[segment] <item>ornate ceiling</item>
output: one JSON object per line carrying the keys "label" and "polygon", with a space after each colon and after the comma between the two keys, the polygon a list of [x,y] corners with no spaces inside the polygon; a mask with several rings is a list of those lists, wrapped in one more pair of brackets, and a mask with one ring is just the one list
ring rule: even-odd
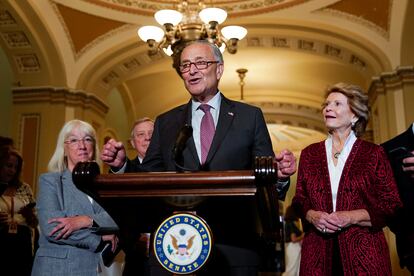
{"label": "ornate ceiling", "polygon": [[[203,1],[206,6],[216,6],[226,9],[229,16],[224,25],[238,24],[246,27],[249,32],[245,40],[240,41],[238,53],[234,55],[225,54],[225,73],[221,81],[220,88],[227,97],[238,99],[240,92],[238,75],[235,71],[239,68],[248,68],[245,80],[245,100],[264,108],[268,122],[309,129],[318,132],[323,131],[323,125],[318,114],[325,86],[340,81],[353,82],[367,89],[373,77],[394,69],[402,63],[401,51],[403,41],[407,40],[410,32],[405,26],[409,11],[413,12],[408,0],[263,0],[259,1],[241,0],[222,0],[218,1]],[[155,11],[164,8],[176,8],[180,1],[96,0],[0,0],[0,46],[7,56],[9,65],[14,73],[13,85],[22,87],[41,86],[64,87],[93,94],[102,100],[112,112],[125,112],[129,121],[142,116],[154,117],[158,114],[188,100],[188,96],[171,66],[171,59],[161,54],[149,57],[146,45],[136,37],[136,31],[141,25],[156,24],[152,16]],[[115,93],[122,99],[123,106],[112,106],[108,98]],[[197,6],[200,1],[189,1],[190,5]],[[115,116],[108,115],[109,120],[116,120]]]}

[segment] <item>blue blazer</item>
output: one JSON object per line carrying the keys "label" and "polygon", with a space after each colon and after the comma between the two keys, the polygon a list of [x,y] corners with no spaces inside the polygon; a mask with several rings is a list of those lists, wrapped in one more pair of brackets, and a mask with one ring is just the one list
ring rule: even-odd
{"label": "blue blazer", "polygon": [[59,217],[67,217],[79,215],[83,215],[90,216],[99,227],[113,227],[118,228],[116,224],[106,211],[96,202],[91,203],[87,195],[76,188],[72,180],[72,173],[67,170],[62,173],[46,173],[41,175],[39,181],[39,188],[37,202],[37,208],[40,230],[39,247],[36,253],[32,274],[41,276],[50,275],[83,275],[88,276],[93,275],[97,275],[97,269],[100,258],[100,252],[96,252],[101,241],[101,236],[96,232],[96,228],[86,228],[75,231],[66,239],[55,240],[56,234],[52,236],[48,235],[57,223],[48,223],[48,219]]}

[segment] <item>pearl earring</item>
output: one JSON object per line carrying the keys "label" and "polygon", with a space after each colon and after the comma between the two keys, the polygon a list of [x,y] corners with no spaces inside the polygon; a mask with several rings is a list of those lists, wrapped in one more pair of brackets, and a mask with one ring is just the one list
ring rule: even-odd
{"label": "pearl earring", "polygon": [[356,126],[355,125],[358,120],[354,121],[353,122],[352,120],[351,125],[352,128]]}

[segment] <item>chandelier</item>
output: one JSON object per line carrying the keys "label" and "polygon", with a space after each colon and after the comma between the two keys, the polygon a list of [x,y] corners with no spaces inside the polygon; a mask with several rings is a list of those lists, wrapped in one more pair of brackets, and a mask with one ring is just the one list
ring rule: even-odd
{"label": "chandelier", "polygon": [[228,13],[223,9],[212,7],[206,8],[202,1],[196,1],[197,4],[186,1],[182,1],[178,6],[178,11],[169,9],[157,11],[154,16],[156,20],[160,25],[164,26],[164,30],[156,26],[144,26],[138,29],[138,36],[149,45],[149,55],[155,55],[162,49],[165,54],[174,56],[181,51],[187,42],[196,40],[205,39],[217,45],[223,53],[226,48],[229,53],[233,54],[237,52],[237,43],[246,36],[247,32],[245,28],[238,26],[227,26],[219,29],[219,25],[225,21]]}

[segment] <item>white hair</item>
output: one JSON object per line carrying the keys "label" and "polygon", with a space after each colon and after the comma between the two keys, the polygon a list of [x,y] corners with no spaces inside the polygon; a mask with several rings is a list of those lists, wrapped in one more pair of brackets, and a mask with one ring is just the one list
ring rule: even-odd
{"label": "white hair", "polygon": [[96,160],[96,156],[99,156],[99,151],[97,143],[96,132],[92,126],[88,123],[80,120],[71,120],[66,123],[60,131],[59,133],[55,151],[51,158],[49,162],[48,167],[49,172],[62,172],[67,169],[67,159],[64,152],[64,144],[65,140],[69,137],[74,129],[78,128],[82,132],[94,139],[94,150],[92,159],[100,164],[100,160]]}

